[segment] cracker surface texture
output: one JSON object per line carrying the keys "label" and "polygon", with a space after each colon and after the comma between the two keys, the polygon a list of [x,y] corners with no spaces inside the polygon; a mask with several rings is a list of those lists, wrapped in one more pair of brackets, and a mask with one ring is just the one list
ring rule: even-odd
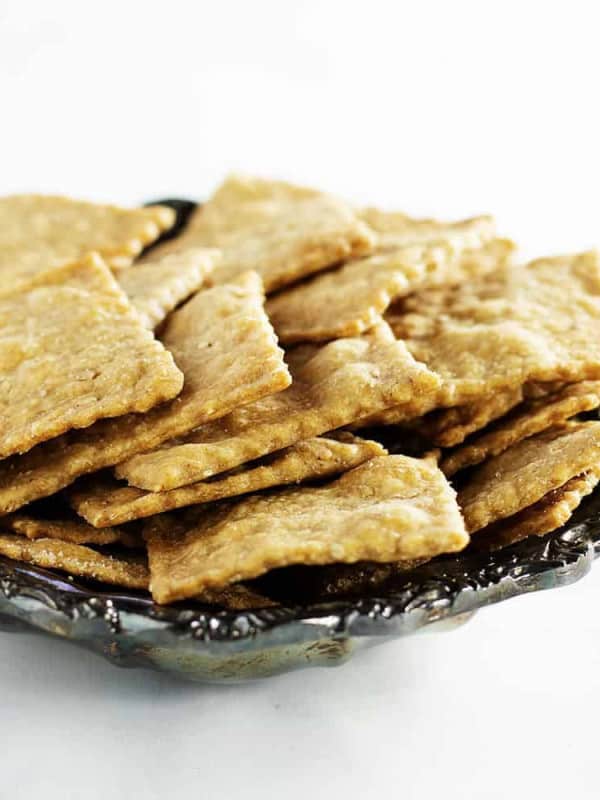
{"label": "cracker surface texture", "polygon": [[31,539],[50,538],[80,544],[105,545],[118,543],[128,547],[144,547],[139,536],[125,529],[110,527],[98,529],[80,520],[62,519],[46,519],[22,513],[17,513],[0,518],[0,527]]}

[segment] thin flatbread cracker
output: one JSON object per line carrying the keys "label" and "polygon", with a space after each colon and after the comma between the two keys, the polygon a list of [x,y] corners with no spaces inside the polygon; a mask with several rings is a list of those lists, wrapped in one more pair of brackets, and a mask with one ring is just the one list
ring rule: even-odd
{"label": "thin flatbread cracker", "polygon": [[72,488],[69,499],[74,509],[92,525],[99,527],[115,525],[190,505],[205,503],[277,486],[332,476],[355,467],[369,459],[387,453],[378,442],[360,439],[344,432],[332,437],[318,437],[299,442],[264,459],[247,464],[231,473],[164,492],[147,492],[131,486],[123,486],[109,476],[101,478],[92,477],[87,485]]}
{"label": "thin flatbread cracker", "polygon": [[130,269],[122,271],[118,277],[119,282],[141,319],[144,326],[150,330],[155,329],[174,308],[198,290],[206,281],[219,259],[219,251],[207,249],[195,248],[181,252],[148,259]]}
{"label": "thin flatbread cracker", "polygon": [[468,532],[472,533],[498,520],[507,518],[534,504],[550,492],[565,484],[574,477],[595,468],[600,457],[600,422],[566,423],[519,442],[499,455],[489,460],[476,470],[459,493],[459,499]]}
{"label": "thin flatbread cracker", "polygon": [[580,383],[566,385],[556,393],[538,399],[528,400],[515,407],[510,414],[497,420],[491,428],[472,438],[444,458],[441,468],[448,477],[469,466],[481,463],[490,457],[498,455],[516,443],[535,434],[562,423],[578,414],[595,409],[600,407],[600,381],[584,381]]}
{"label": "thin flatbread cracker", "polygon": [[30,539],[51,538],[78,544],[105,545],[117,543],[127,547],[142,548],[143,544],[139,535],[122,528],[110,527],[99,529],[80,520],[60,519],[46,519],[21,513],[17,513],[0,518],[0,527],[11,532],[25,536]]}
{"label": "thin flatbread cracker", "polygon": [[183,385],[183,376],[175,364],[172,355],[145,329],[109,270],[96,254],[80,262],[39,275],[26,286],[0,295],[0,459],[30,450],[34,445],[57,436],[72,428],[84,428],[102,418],[119,416],[131,412],[143,412],[178,395]]}
{"label": "thin flatbread cracker", "polygon": [[79,260],[93,251],[98,252],[112,269],[130,265],[134,258],[174,224],[175,212],[170,208],[162,206],[129,209],[74,200],[64,197],[36,195],[18,195],[0,198],[0,284],[4,288],[17,286],[41,272]]}
{"label": "thin flatbread cracker", "polygon": [[279,605],[277,602],[249,587],[244,584],[239,583],[227,586],[221,589],[205,589],[202,595],[192,598],[201,604],[216,605],[231,611],[241,611],[275,607]]}
{"label": "thin flatbread cracker", "polygon": [[[303,341],[324,341],[345,336],[358,335],[373,326],[393,301],[422,288],[447,283],[452,284],[475,275],[479,265],[480,273],[508,264],[515,246],[507,240],[495,240],[476,250],[465,250],[460,241],[450,242],[440,238],[441,241],[410,245],[346,263],[340,269],[315,276],[309,281],[280,293],[270,299],[267,304],[267,311],[282,343],[288,344]],[[471,236],[464,241],[471,242]]]}
{"label": "thin flatbread cracker", "polygon": [[165,491],[201,480],[281,449],[302,440],[334,430],[376,410],[394,405],[415,395],[425,395],[435,391],[439,383],[436,377],[411,358],[403,343],[395,341],[388,327],[383,322],[365,336],[339,340],[316,349],[316,354],[296,369],[293,356],[288,358],[293,377],[292,385],[285,391],[235,410],[220,421],[202,426],[186,437],[153,452],[144,453],[117,467],[116,474],[133,485],[149,491]]}
{"label": "thin flatbread cracker", "polygon": [[36,447],[25,455],[0,462],[0,513],[8,513],[35,499],[49,496],[73,482],[77,477],[115,464],[135,454],[158,446],[164,441],[186,433],[200,424],[226,414],[232,409],[289,386],[290,378],[272,328],[264,312],[262,288],[257,275],[250,272],[233,283],[201,291],[183,307],[170,315],[161,338],[185,376],[184,388],[176,399],[142,416],[130,415],[113,420],[104,420],[83,431],[74,432]]}
{"label": "thin flatbread cracker", "polygon": [[44,568],[58,569],[74,575],[128,588],[144,589],[148,588],[148,569],[144,558],[136,555],[114,556],[99,552],[88,547],[56,539],[46,538],[33,540],[13,534],[0,532],[0,554],[11,559],[28,562]]}
{"label": "thin flatbread cracker", "polygon": [[590,495],[600,481],[600,472],[592,470],[570,479],[566,484],[551,491],[536,503],[508,518],[499,521],[478,532],[477,536],[473,538],[472,545],[476,550],[493,551],[509,546],[530,536],[542,536],[559,528],[567,523],[585,496]]}
{"label": "thin flatbread cracker", "polygon": [[459,405],[502,388],[535,380],[572,382],[600,378],[600,257],[594,252],[542,259],[521,267],[508,268],[453,288],[435,289],[418,292],[390,309],[386,316],[398,338],[403,339],[416,359],[423,362],[444,380],[442,406]]}
{"label": "thin flatbread cracker", "polygon": [[339,262],[371,252],[375,243],[375,236],[347,203],[324,193],[278,181],[270,181],[247,177],[231,176],[220,186],[207,203],[195,212],[181,235],[157,248],[159,253],[172,252],[193,247],[215,247],[222,250],[224,257],[213,273],[215,283],[227,282],[246,270],[254,270],[260,274],[266,291],[270,292]]}
{"label": "thin flatbread cracker", "polygon": [[462,549],[469,542],[453,490],[432,460],[392,455],[370,460],[324,487],[292,489],[249,497],[237,503],[223,503],[208,511],[197,511],[190,517],[175,518],[171,515],[159,515],[148,522],[144,534],[148,545],[152,595],[157,602],[166,603],[198,594],[209,588],[218,588],[263,574],[271,569],[296,564],[350,563],[365,560],[385,562],[426,557]]}

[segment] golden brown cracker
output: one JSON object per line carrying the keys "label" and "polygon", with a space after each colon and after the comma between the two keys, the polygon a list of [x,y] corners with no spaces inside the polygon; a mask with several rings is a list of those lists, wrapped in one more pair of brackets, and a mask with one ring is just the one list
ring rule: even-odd
{"label": "golden brown cracker", "polygon": [[56,569],[81,577],[130,588],[144,589],[148,588],[148,569],[144,558],[132,555],[115,556],[102,553],[85,546],[50,538],[45,538],[33,540],[13,534],[0,532],[0,555],[16,560],[28,562],[44,568]]}
{"label": "golden brown cracker", "polygon": [[8,513],[35,499],[48,496],[71,483],[79,476],[114,464],[139,452],[158,446],[164,441],[186,433],[203,422],[213,420],[239,406],[287,387],[290,378],[271,326],[264,312],[262,289],[259,277],[250,272],[233,283],[200,292],[182,308],[170,315],[162,336],[163,343],[173,354],[185,377],[183,392],[174,400],[143,415],[133,415],[100,422],[84,431],[74,432],[39,446],[27,454],[0,462],[0,512]]}
{"label": "golden brown cracker", "polygon": [[145,531],[149,552],[152,594],[157,602],[169,602],[260,575],[271,569],[298,563],[321,564],[367,560],[384,562],[427,557],[462,549],[468,540],[453,490],[432,460],[419,460],[401,456],[386,456],[370,460],[326,486],[315,488],[304,487],[248,497],[236,503],[223,503],[212,509],[174,519],[169,515],[161,515],[150,520]]}
{"label": "golden brown cracker", "polygon": [[184,438],[153,452],[143,453],[118,466],[116,474],[131,484],[150,491],[165,491],[201,480],[306,439],[346,425],[358,418],[416,396],[434,392],[438,384],[437,378],[411,358],[403,343],[395,341],[388,327],[383,323],[364,336],[338,340],[317,349],[316,354],[298,369],[294,369],[294,358],[290,358],[293,382],[286,391],[234,410],[220,421],[202,426]]}
{"label": "golden brown cracker", "polygon": [[489,457],[498,455],[515,443],[563,422],[580,413],[600,407],[600,381],[584,381],[576,384],[568,384],[554,394],[543,396],[538,399],[527,400],[515,407],[510,414],[497,420],[491,428],[472,438],[444,458],[441,468],[448,477],[465,468],[480,463]]}
{"label": "golden brown cracker", "polygon": [[418,292],[390,310],[386,316],[398,338],[404,339],[416,359],[423,362],[444,380],[443,406],[459,405],[504,387],[534,380],[571,382],[600,378],[600,259],[596,251],[576,255],[542,259],[521,267],[506,268],[486,277],[467,282],[457,287]]}
{"label": "golden brown cracker", "polygon": [[491,524],[477,533],[471,544],[476,550],[491,551],[501,549],[531,536],[542,536],[559,528],[567,523],[585,496],[590,495],[600,480],[600,472],[593,470],[570,479],[567,483],[551,491],[539,501],[510,517]]}
{"label": "golden brown cracker", "polygon": [[0,518],[0,528],[25,536],[30,539],[50,538],[77,544],[105,545],[118,543],[128,547],[143,547],[143,543],[138,535],[124,528],[110,527],[99,529],[78,519],[44,518],[23,513],[17,513]]}
{"label": "golden brown cracker", "polygon": [[37,444],[57,436],[72,428],[83,428],[102,418],[119,416],[131,412],[143,412],[178,395],[183,385],[183,376],[174,363],[172,355],[143,326],[107,267],[97,255],[91,255],[81,262],[38,275],[25,287],[0,294],[0,458],[27,451]]}
{"label": "golden brown cracker", "polygon": [[140,252],[174,224],[176,212],[164,206],[129,209],[74,200],[64,197],[36,195],[17,195],[0,198],[0,283],[3,288],[19,285],[37,274],[59,266],[77,261],[93,251],[99,252],[110,268],[127,267]]}
{"label": "golden brown cracker", "polygon": [[553,490],[563,485],[572,478],[595,467],[600,456],[600,422],[569,423],[543,432],[519,442],[486,462],[474,472],[459,493],[459,501],[468,531],[472,533],[498,520],[507,518],[532,505]]}
{"label": "golden brown cracker", "polygon": [[146,328],[154,330],[174,308],[193,294],[206,282],[219,258],[219,251],[199,248],[192,248],[185,251],[161,256],[150,256],[132,268],[121,272],[118,277],[119,282]]}
{"label": "golden brown cracker", "polygon": [[115,525],[190,505],[210,502],[272,487],[332,476],[357,466],[370,458],[383,455],[387,452],[379,443],[358,438],[345,432],[327,437],[319,437],[300,442],[263,459],[246,464],[232,472],[165,492],[149,492],[120,484],[108,475],[102,478],[92,477],[86,485],[75,486],[70,493],[70,502],[74,509],[92,525],[99,527]]}
{"label": "golden brown cracker", "polygon": [[347,203],[327,194],[282,182],[232,175],[217,190],[204,206],[196,211],[181,235],[159,247],[158,252],[163,253],[195,247],[216,247],[222,250],[224,256],[212,275],[216,283],[228,282],[245,270],[254,270],[260,274],[268,293],[339,262],[371,252],[374,245],[374,235]]}

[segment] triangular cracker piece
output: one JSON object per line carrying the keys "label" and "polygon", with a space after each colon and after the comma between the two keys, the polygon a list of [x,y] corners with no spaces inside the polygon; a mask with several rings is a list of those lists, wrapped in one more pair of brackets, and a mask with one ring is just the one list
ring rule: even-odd
{"label": "triangular cracker piece", "polygon": [[0,293],[0,458],[27,451],[40,442],[53,438],[73,428],[85,428],[101,418],[118,416],[132,412],[145,412],[160,403],[171,399],[181,392],[183,378],[170,353],[145,329],[109,270],[97,255],[91,255],[81,262],[41,274],[19,289]]}
{"label": "triangular cracker piece", "polygon": [[131,484],[150,491],[164,491],[201,480],[281,449],[302,440],[341,427],[366,414],[421,394],[426,395],[435,391],[438,384],[437,378],[412,359],[402,342],[396,342],[388,326],[382,323],[365,336],[340,340],[315,349],[315,354],[298,368],[291,354],[292,384],[286,391],[238,409],[217,422],[202,426],[187,436],[154,452],[144,453],[117,467],[117,475]]}
{"label": "triangular cracker piece", "polygon": [[124,587],[142,589],[148,588],[148,569],[144,558],[136,555],[109,555],[85,546],[50,538],[37,539],[33,541],[25,537],[0,532],[0,555],[16,560],[28,562],[44,568],[58,569],[74,575]]}
{"label": "triangular cracker piece", "polygon": [[182,235],[158,247],[158,253],[172,252],[193,247],[217,247],[223,251],[223,259],[212,275],[216,283],[228,281],[249,268],[260,273],[267,293],[344,260],[372,252],[375,236],[347,204],[336,198],[318,191],[281,182],[233,175],[221,185],[205,205],[195,211]]}
{"label": "triangular cracker piece", "polygon": [[219,251],[199,248],[194,248],[183,252],[146,259],[144,263],[136,265],[132,268],[121,272],[118,277],[119,282],[146,328],[154,330],[174,308],[198,290],[206,281],[220,257]]}
{"label": "triangular cracker piece", "polygon": [[200,424],[227,414],[232,409],[289,386],[290,378],[271,326],[264,312],[261,282],[256,274],[248,273],[233,283],[202,291],[183,307],[171,315],[161,338],[186,376],[183,391],[175,400],[144,415],[133,415],[99,422],[84,431],[74,432],[39,446],[24,456],[0,462],[0,511],[8,513],[35,499],[48,496],[71,483],[79,476],[117,463],[135,454],[158,446],[164,441],[186,433]]}
{"label": "triangular cracker piece", "polygon": [[565,424],[519,442],[501,454],[489,460],[476,470],[459,493],[459,501],[468,531],[472,533],[500,519],[505,519],[530,506],[574,477],[595,468],[600,458],[600,421]]}
{"label": "triangular cracker piece", "polygon": [[357,466],[371,458],[385,454],[385,449],[376,442],[357,438],[346,432],[335,435],[319,437],[300,442],[263,459],[246,464],[233,472],[166,492],[148,492],[129,486],[123,486],[109,476],[100,478],[92,477],[87,485],[76,487],[70,492],[70,501],[74,509],[92,525],[101,527],[123,523],[190,505],[210,502],[276,486],[332,476]]}
{"label": "triangular cracker piece", "polygon": [[531,536],[542,536],[561,527],[567,523],[585,496],[590,495],[600,481],[600,472],[595,469],[570,479],[566,484],[551,491],[536,503],[510,517],[492,524],[477,533],[471,543],[476,550],[491,551],[501,549]]}
{"label": "triangular cracker piece", "polygon": [[73,200],[65,197],[34,195],[18,195],[0,198],[0,285],[5,288],[26,282],[38,273],[76,261],[93,251],[99,252],[111,269],[128,266],[140,252],[174,224],[176,212],[164,206],[130,209]]}
{"label": "triangular cracker piece", "polygon": [[419,460],[401,456],[385,456],[371,460],[324,487],[292,489],[249,497],[236,503],[223,503],[210,510],[195,510],[187,516],[160,515],[150,520],[145,531],[149,552],[152,594],[157,602],[170,602],[260,575],[274,568],[295,564],[324,564],[336,562],[389,561],[427,557],[462,549],[468,542],[454,492],[432,460]]}
{"label": "triangular cracker piece", "polygon": [[450,289],[429,290],[417,293],[391,309],[386,316],[398,338],[403,339],[417,360],[424,362],[444,380],[440,406],[459,405],[502,388],[532,380],[547,381],[573,381],[600,378],[600,259],[596,251],[578,255],[541,259],[522,267],[508,268]]}
{"label": "triangular cracker piece", "polygon": [[577,384],[569,384],[553,394],[533,400],[528,400],[515,407],[510,414],[497,420],[490,428],[471,438],[444,458],[440,467],[448,477],[468,466],[481,463],[489,457],[498,455],[517,442],[557,425],[581,413],[600,407],[600,381],[585,381]]}
{"label": "triangular cracker piece", "polygon": [[31,539],[49,538],[79,544],[104,545],[117,543],[127,547],[139,548],[143,547],[143,543],[138,535],[124,528],[110,527],[99,529],[80,520],[53,518],[49,519],[21,513],[17,513],[0,518],[0,527]]}

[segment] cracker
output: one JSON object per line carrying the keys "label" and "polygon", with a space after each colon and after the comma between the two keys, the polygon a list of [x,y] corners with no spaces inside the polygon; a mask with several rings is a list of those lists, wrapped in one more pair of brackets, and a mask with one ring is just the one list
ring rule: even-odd
{"label": "cracker", "polygon": [[454,288],[434,289],[417,293],[391,309],[386,316],[398,338],[404,339],[415,358],[440,375],[444,382],[441,406],[455,406],[505,387],[534,380],[571,382],[600,378],[600,259],[596,251],[578,255],[541,259],[519,268],[506,268],[484,278],[477,279]]}
{"label": "cracker", "polygon": [[189,250],[160,257],[150,257],[133,267],[120,273],[119,282],[146,328],[154,330],[174,308],[193,294],[205,283],[219,257],[219,252],[215,250],[195,248]]}
{"label": "cracker", "polygon": [[[340,337],[357,335],[367,330],[377,322],[393,300],[411,293],[418,289],[443,283],[456,283],[477,273],[478,265],[482,272],[507,263],[515,246],[506,240],[496,240],[477,250],[465,251],[460,239],[453,243],[442,239],[437,242],[410,245],[347,263],[338,270],[328,272],[272,297],[267,304],[267,310],[281,341],[287,344],[302,341],[324,341]],[[471,236],[464,241],[473,241]]]}
{"label": "cracker", "polygon": [[123,417],[99,422],[84,431],[74,432],[39,446],[27,454],[0,462],[0,512],[8,513],[35,499],[48,496],[71,483],[79,476],[117,463],[139,452],[159,446],[162,442],[185,433],[202,423],[226,414],[234,408],[286,387],[290,378],[271,326],[264,312],[260,278],[250,272],[233,283],[202,291],[183,307],[169,316],[162,338],[186,377],[182,393],[175,400],[144,415]]}
{"label": "cracker", "polygon": [[369,459],[387,453],[378,442],[364,440],[347,433],[340,433],[326,437],[319,437],[300,442],[263,459],[244,465],[234,472],[164,492],[147,492],[131,486],[124,486],[108,476],[101,478],[93,477],[87,485],[76,487],[70,492],[70,502],[74,509],[92,525],[99,527],[115,525],[190,505],[205,503],[277,486],[332,476],[357,466]]}
{"label": "cracker", "polygon": [[144,412],[161,402],[172,399],[182,388],[183,376],[176,366],[170,353],[144,328],[108,269],[98,255],[91,255],[79,263],[56,269],[38,276],[26,286],[0,294],[0,458],[29,450],[36,444],[57,436],[72,428],[83,428],[104,417],[115,417],[131,412]]}
{"label": "cracker", "polygon": [[568,423],[519,442],[499,455],[492,458],[476,470],[459,494],[459,501],[468,531],[472,533],[500,519],[504,519],[537,502],[551,491],[563,485],[572,478],[595,467],[600,456],[600,422]]}
{"label": "cracker", "polygon": [[227,586],[221,589],[205,589],[202,594],[194,597],[197,602],[210,605],[216,605],[231,611],[241,611],[274,607],[280,605],[273,600],[243,584],[239,583]]}
{"label": "cracker", "polygon": [[245,270],[254,270],[261,275],[266,291],[270,292],[339,262],[371,252],[375,241],[374,235],[347,203],[324,193],[285,183],[232,175],[220,186],[207,203],[194,213],[182,235],[160,246],[157,251],[161,253],[196,247],[217,247],[223,251],[223,259],[213,273],[215,283],[227,282]]}
{"label": "cracker", "polygon": [[474,549],[488,551],[501,549],[531,536],[542,536],[559,528],[567,523],[585,496],[590,495],[600,480],[600,472],[593,470],[570,479],[567,483],[551,491],[536,503],[508,518],[492,524],[479,532],[472,542]]}
{"label": "cracker", "polygon": [[316,354],[297,369],[292,356],[289,360],[294,382],[286,391],[235,410],[219,421],[202,426],[183,439],[154,452],[141,454],[118,466],[117,475],[131,484],[150,491],[164,491],[195,482],[289,446],[299,441],[334,430],[379,409],[394,405],[413,396],[434,392],[438,384],[437,378],[411,358],[403,343],[395,341],[388,327],[382,323],[365,336],[339,340],[316,349]]}
{"label": "cracker", "polygon": [[77,261],[92,251],[99,252],[111,269],[128,266],[144,247],[152,243],[175,223],[175,211],[164,206],[130,209],[73,200],[65,197],[33,195],[19,195],[0,198],[0,284],[4,288],[17,286],[39,273],[58,266]]}
{"label": "cracker", "polygon": [[106,545],[116,543],[135,548],[144,546],[138,535],[123,528],[109,527],[98,529],[80,520],[63,519],[57,518],[48,519],[32,516],[22,513],[17,513],[0,518],[0,527],[31,539],[50,538],[80,544]]}
{"label": "cracker", "polygon": [[383,562],[426,557],[462,549],[468,541],[453,490],[432,460],[419,460],[401,456],[385,456],[371,460],[324,487],[314,488],[303,487],[249,497],[236,503],[223,503],[212,509],[173,519],[171,515],[161,515],[150,520],[145,531],[149,552],[152,594],[157,602],[170,602],[197,594],[208,588],[218,588],[260,575],[274,568],[295,564],[321,564],[367,560]]}
{"label": "cracker", "polygon": [[74,575],[124,587],[143,589],[148,589],[148,569],[144,558],[132,555],[115,556],[102,553],[85,546],[50,538],[33,540],[17,535],[0,532],[0,554],[11,559],[28,562],[44,568],[58,569]]}
{"label": "cracker", "polygon": [[446,475],[450,476],[466,467],[481,463],[489,457],[498,455],[516,443],[522,440],[561,423],[580,413],[600,407],[600,381],[584,381],[580,383],[567,385],[552,395],[526,401],[515,407],[512,413],[500,419],[488,430],[469,440],[465,444],[449,454],[443,461],[441,467]]}

